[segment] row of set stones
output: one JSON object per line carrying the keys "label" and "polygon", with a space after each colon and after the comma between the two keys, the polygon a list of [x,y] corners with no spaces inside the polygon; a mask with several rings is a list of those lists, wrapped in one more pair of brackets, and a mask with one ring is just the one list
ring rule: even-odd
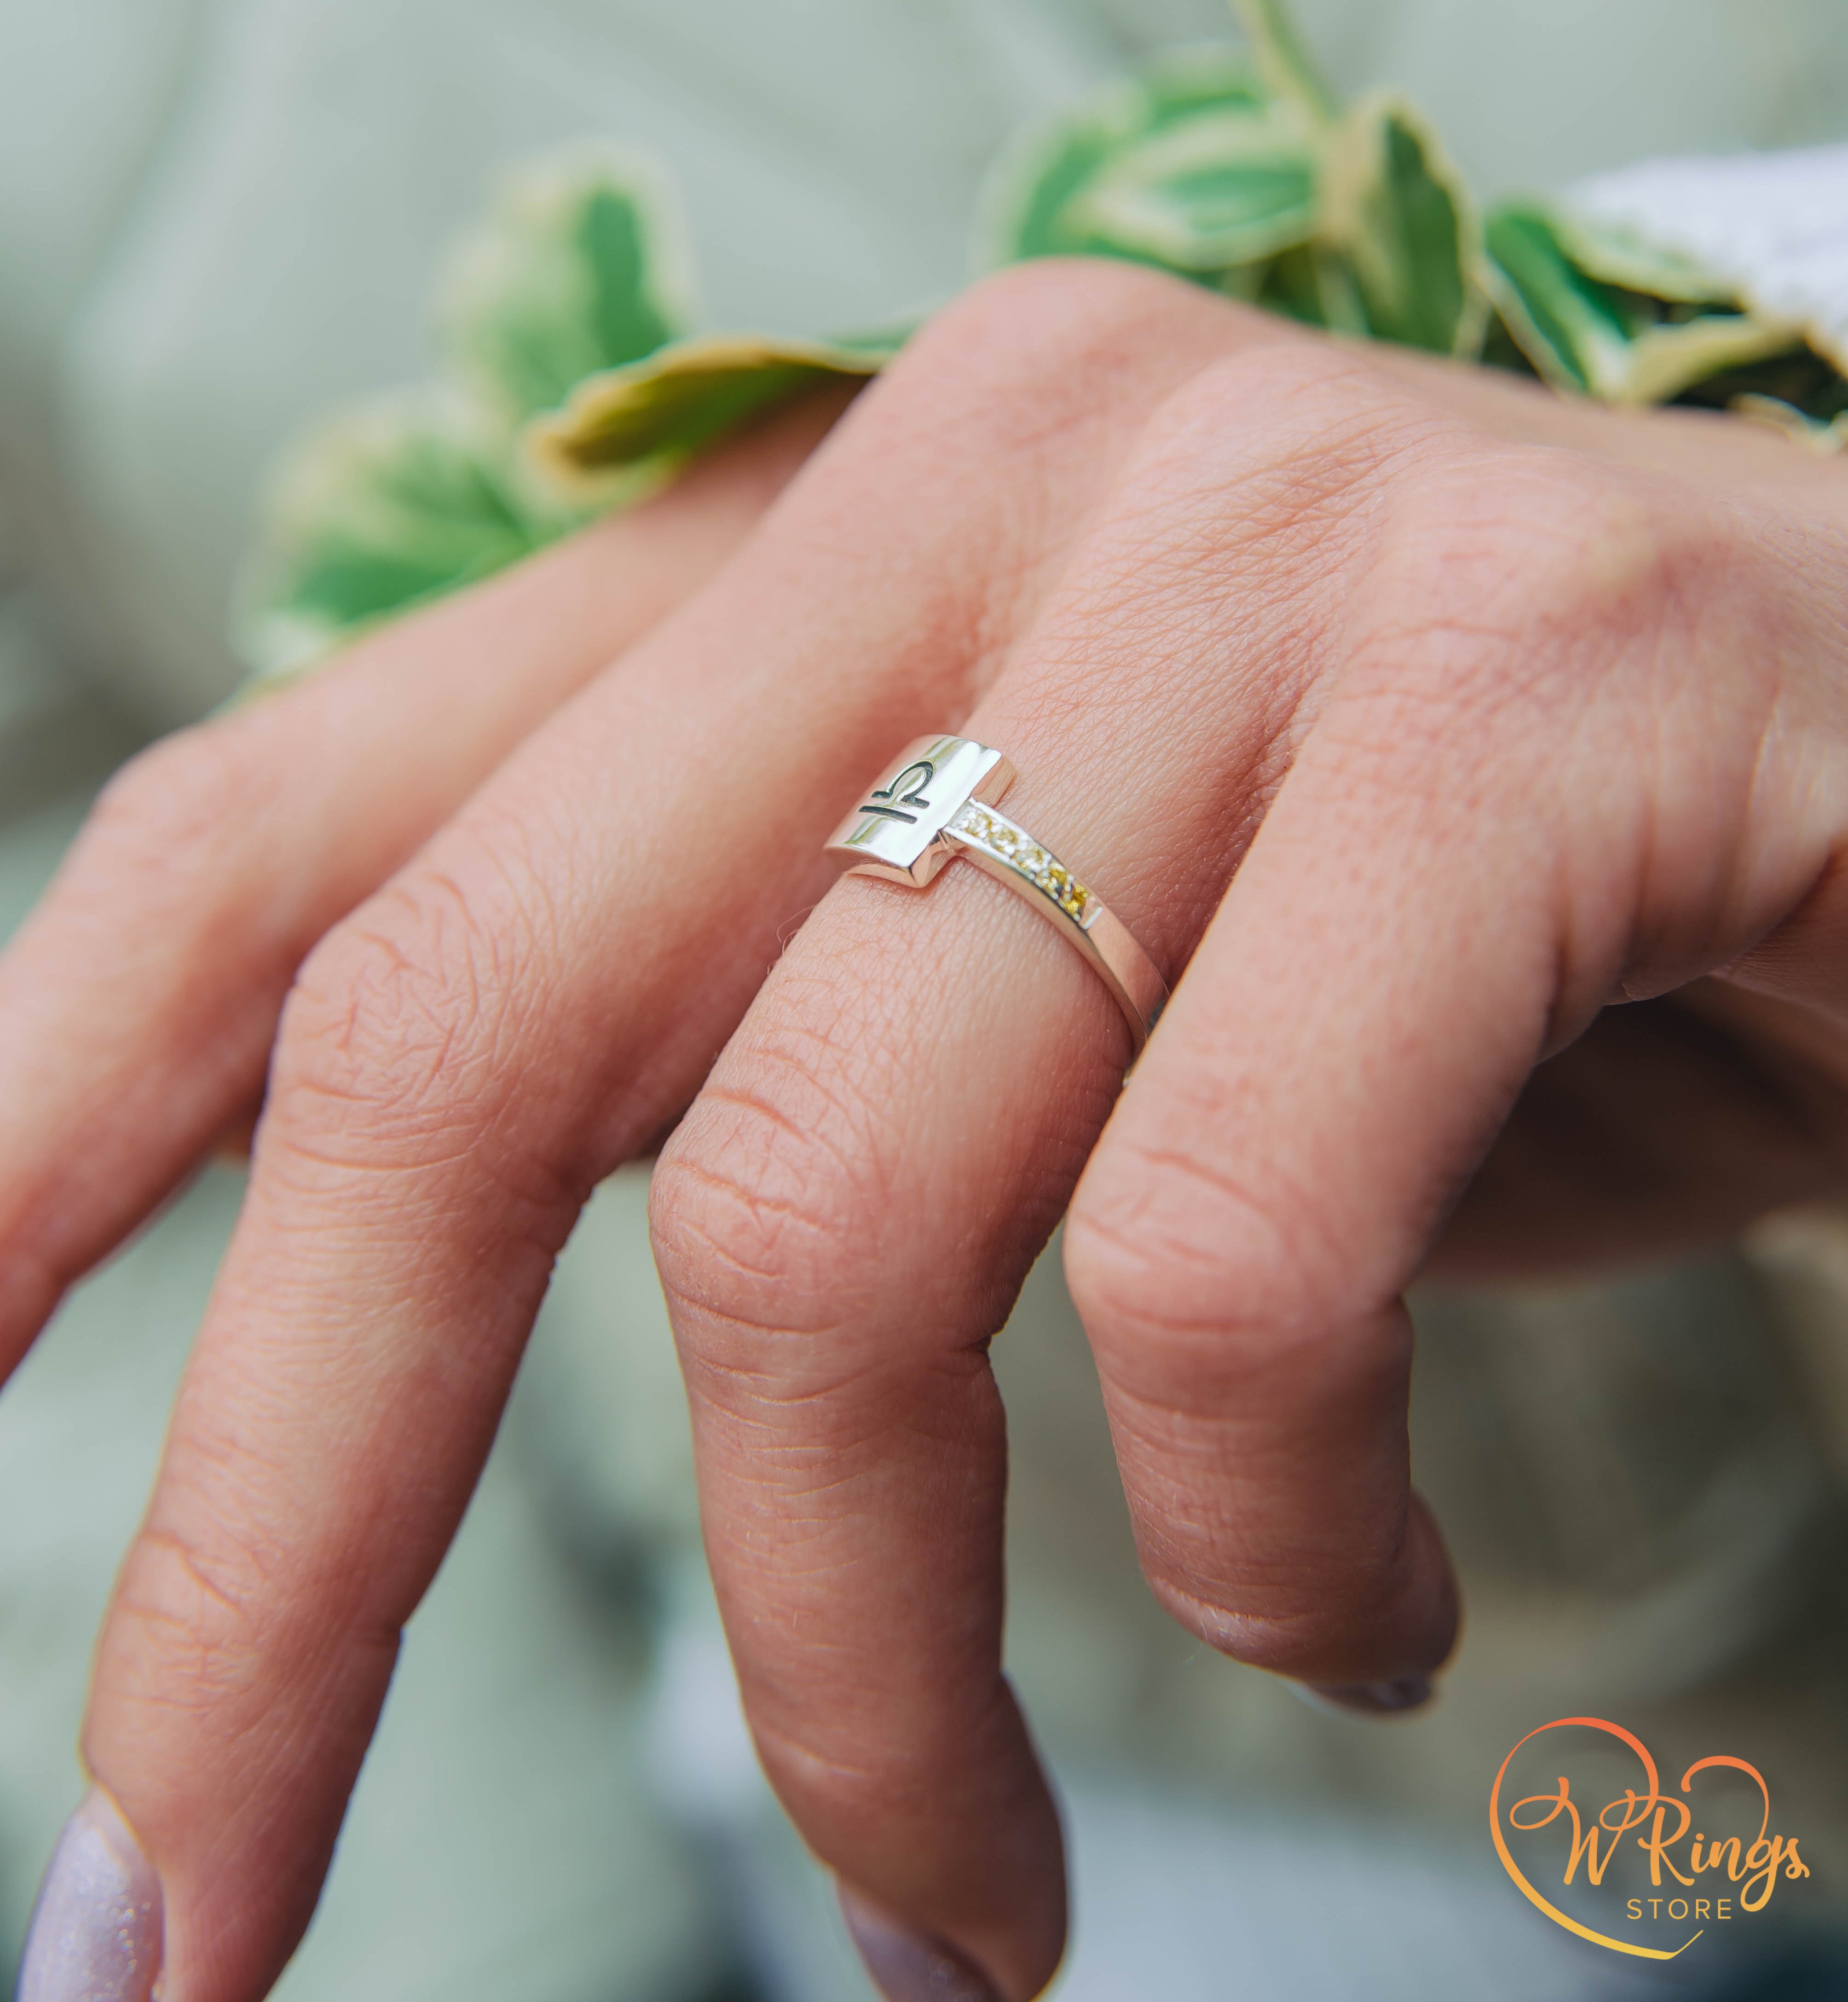
{"label": "row of set stones", "polygon": [[1081,919],[1090,899],[1090,892],[1048,852],[1020,834],[1016,828],[978,806],[965,805],[951,820],[950,831],[977,842],[1004,860],[1034,884],[1075,919]]}

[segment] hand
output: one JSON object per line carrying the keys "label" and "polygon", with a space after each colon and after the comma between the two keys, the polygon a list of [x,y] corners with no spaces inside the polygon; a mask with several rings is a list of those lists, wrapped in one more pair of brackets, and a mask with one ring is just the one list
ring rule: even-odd
{"label": "hand", "polygon": [[[0,975],[1,1223],[8,1352],[256,1093],[281,1004],[246,1205],[177,1406],[162,1474],[102,1638],[85,1750],[159,1875],[170,2002],[249,2002],[271,1981],[304,1926],[407,1617],[461,1514],[556,1252],[591,1184],[693,1107],[657,1173],[659,1246],[688,1369],[710,1548],[752,1723],[769,1773],[897,1985],[937,1946],[1016,2002],[1050,1977],[1064,1930],[1057,1819],[999,1665],[1002,1437],[984,1345],[1069,1200],[1068,1269],[1096,1347],[1151,1583],[1184,1623],[1232,1655],[1328,1684],[1415,1679],[1447,1653],[1456,1611],[1440,1541],[1406,1487],[1404,1285],[1437,1246],[1478,1269],[1659,1248],[1841,1178],[1837,888],[1848,723],[1836,693],[1848,517],[1834,473],[1726,420],[1611,417],[1474,374],[1340,347],[1148,274],[1081,264],[1012,273],[945,313],[851,414],[717,577],[595,672],[742,532],[744,503],[711,535],[673,510],[599,532],[628,591],[565,551],[395,632],[302,689],[166,748],[124,781]],[[1007,807],[1076,864],[1184,985],[1113,1117],[1127,1034],[1096,978],[1037,919],[968,868],[922,895],[832,875],[818,845],[864,782],[912,735],[949,727],[1005,747],[1023,773]]]}
{"label": "hand", "polygon": [[[1413,1700],[1453,1644],[1456,1601],[1438,1532],[1407,1485],[1406,1285],[1423,1269],[1504,1274],[1665,1253],[1843,1181],[1848,1156],[1842,848],[1848,813],[1848,481],[1728,420],[1609,415],[1480,375],[1316,342],[1142,280],[1023,274],[942,322],[834,448],[895,468],[905,397],[961,411],[962,357],[984,354],[995,427],[1066,424],[1070,328],[1092,327],[1078,395],[1121,413],[1107,472],[1087,464],[1082,526],[1058,516],[1033,596],[999,631],[982,598],[976,674],[929,706],[905,702],[860,783],[915,731],[946,727],[1005,748],[1021,773],[1003,806],[1093,884],[1181,985],[1124,1095],[1126,1031],[1103,985],[1043,922],[973,868],[950,867],[925,893],[850,877],[820,907],[772,974],[657,1167],[653,1212],[694,1412],[706,1543],[758,1746],[778,1791],[819,1855],[842,1875],[848,1916],[891,1997],[1030,1996],[1052,1973],[1064,1924],[1058,1827],[1001,1669],[1003,1418],[985,1350],[1054,1220],[1069,1207],[1065,1268],[1093,1347],[1145,1574],[1163,1605],[1209,1645],[1380,1709]],[[1028,467],[998,445],[991,475],[1029,525],[1051,511]]]}

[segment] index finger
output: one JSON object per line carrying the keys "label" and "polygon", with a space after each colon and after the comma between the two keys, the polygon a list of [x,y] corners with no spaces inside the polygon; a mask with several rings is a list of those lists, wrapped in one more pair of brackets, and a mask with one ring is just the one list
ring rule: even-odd
{"label": "index finger", "polygon": [[282,999],[300,962],[319,936],[403,861],[521,737],[700,584],[730,553],[835,413],[831,402],[779,417],[645,508],[603,521],[505,573],[371,635],[304,680],[169,738],[134,760],[112,780],[46,897],[0,958],[0,1382],[4,1380],[71,1282],[139,1224],[234,1121],[256,1110]]}

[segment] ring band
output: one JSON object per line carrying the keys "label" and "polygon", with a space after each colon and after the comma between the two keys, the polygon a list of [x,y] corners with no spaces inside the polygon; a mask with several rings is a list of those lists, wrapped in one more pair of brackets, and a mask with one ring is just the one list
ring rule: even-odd
{"label": "ring band", "polygon": [[1122,1009],[1139,1054],[1168,999],[1168,989],[1152,959],[1100,897],[1030,834],[997,811],[997,804],[1016,774],[1002,752],[957,736],[917,738],[889,766],[826,843],[826,852],[849,862],[851,870],[922,888],[959,854],[1023,897],[1056,926],[1099,974]]}

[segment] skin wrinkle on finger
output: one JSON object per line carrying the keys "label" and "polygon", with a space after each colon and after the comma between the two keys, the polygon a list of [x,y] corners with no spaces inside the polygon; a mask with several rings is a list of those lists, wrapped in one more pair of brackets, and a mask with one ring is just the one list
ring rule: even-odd
{"label": "skin wrinkle on finger", "polygon": [[[769,1491],[778,1497],[773,1518],[766,1510],[740,1519],[747,1540],[767,1522],[790,1533],[791,1549],[804,1551],[798,1575],[810,1586],[822,1571],[845,1575],[851,1565],[835,1561],[835,1553],[851,1552],[852,1538],[842,1528],[851,1511],[828,1504],[861,1496],[875,1507],[895,1488],[891,1470],[893,1450],[961,1442],[994,1425],[999,1417],[992,1386],[977,1357],[967,1355],[932,1365],[926,1373],[935,1396],[901,1415],[878,1396],[879,1386],[849,1383],[840,1400],[849,1432],[822,1447],[792,1440],[777,1425],[789,1407],[785,1402],[751,1395],[720,1415],[742,1446],[761,1456]],[[935,1485],[942,1505],[960,1510],[970,1501],[968,1488],[947,1477]],[[800,1599],[784,1597],[774,1610],[779,1620],[801,1605]],[[811,1610],[825,1613],[826,1599],[810,1592]],[[816,1628],[816,1644],[827,1647],[825,1624]],[[814,1665],[805,1662],[802,1673],[806,1682]]]}
{"label": "skin wrinkle on finger", "polygon": [[[1245,1452],[1260,1430],[1254,1425],[1240,1432],[1199,1421],[1183,1436],[1126,1422],[1122,1426],[1126,1463],[1135,1485],[1138,1549],[1150,1582],[1241,1621],[1250,1631],[1293,1638],[1326,1651],[1330,1598],[1341,1600],[1347,1619],[1356,1624],[1389,1607],[1406,1519],[1402,1467],[1396,1456],[1376,1447],[1376,1406],[1341,1432],[1325,1425],[1316,1444],[1369,1448],[1351,1478],[1353,1493],[1401,1494],[1395,1505],[1369,1512],[1362,1536],[1264,1522],[1246,1508],[1210,1503],[1230,1466],[1238,1468],[1241,1493],[1285,1487],[1298,1470],[1306,1439],[1298,1436],[1288,1446],[1269,1440],[1262,1453]],[[1257,1665],[1281,1665],[1289,1657],[1278,1651],[1257,1658]],[[1135,1410],[1112,1397],[1113,1417]]]}
{"label": "skin wrinkle on finger", "polygon": [[[926,1803],[940,1787],[943,1770],[964,1764],[966,1756],[959,1747],[1006,1739],[1018,1728],[1016,1713],[1005,1682],[998,1677],[976,1691],[973,1715],[953,1701],[943,1704],[935,1732],[922,1733],[901,1762],[884,1757],[875,1762],[859,1761],[836,1749],[782,1733],[773,1720],[753,1723],[753,1738],[767,1767],[775,1773],[802,1775],[800,1783],[812,1791],[825,1791],[846,1804],[837,1811],[848,1833],[856,1822],[865,1824],[866,1839],[877,1840],[878,1827],[894,1810]],[[850,1675],[842,1676],[839,1691],[831,1690],[848,1731],[858,1721],[850,1713],[856,1684]]]}
{"label": "skin wrinkle on finger", "polygon": [[286,1008],[259,1149],[284,1145],[341,1163],[330,1144],[343,1139],[358,1159],[387,1169],[455,1158],[480,1139],[476,1108],[500,1110],[501,1060],[512,1032],[506,1017],[520,1006],[518,965],[546,964],[523,898],[464,887],[452,870],[421,865],[410,877],[392,884],[307,961]]}
{"label": "skin wrinkle on finger", "polygon": [[[1215,1422],[1205,1412],[1205,1398],[1191,1411],[1166,1400],[1152,1406],[1113,1381],[1112,1415],[1138,1467],[1140,1546],[1154,1579],[1180,1590],[1223,1567],[1255,1589],[1246,1617],[1273,1630],[1288,1624],[1292,1605],[1320,1618],[1330,1589],[1361,1599],[1386,1575],[1403,1533],[1403,1505],[1380,1509],[1363,1540],[1344,1533],[1278,1537],[1274,1526],[1229,1503],[1219,1488],[1226,1466],[1235,1463],[1254,1487],[1291,1474],[1302,1445],[1254,1423],[1240,1430]],[[1363,1450],[1369,1463],[1358,1486],[1389,1492],[1399,1473],[1395,1455],[1371,1421],[1375,1394],[1398,1394],[1403,1383],[1396,1380],[1368,1384],[1353,1400],[1357,1416],[1348,1444]],[[1402,1336],[1391,1345],[1396,1371],[1376,1366],[1375,1378],[1402,1377],[1410,1358]]]}
{"label": "skin wrinkle on finger", "polygon": [[[1339,1244],[1327,1234],[1313,1187],[1271,1174],[1267,1200],[1261,1200],[1246,1177],[1224,1163],[1202,1161],[1195,1151],[1171,1146],[1138,1146],[1126,1163],[1124,1201],[1107,1214],[1093,1212],[1090,1226],[1125,1250],[1131,1245],[1149,1246],[1162,1261],[1204,1270],[1217,1279],[1224,1267],[1221,1254],[1228,1236],[1242,1232],[1248,1245],[1245,1261],[1261,1271],[1334,1275],[1342,1271]],[[1316,1328],[1351,1303],[1291,1293],[1288,1300],[1244,1300],[1242,1310],[1254,1327],[1262,1326],[1265,1352],[1272,1354],[1292,1325]],[[1220,1233],[1212,1247],[1163,1235],[1152,1188],[1195,1184],[1219,1220]],[[1203,1079],[1191,1107],[1200,1121],[1221,1126],[1238,1121],[1243,1110],[1232,1095]],[[1211,1327],[1215,1351],[1235,1332],[1217,1310],[1193,1324]],[[1164,1308],[1163,1334],[1171,1340],[1187,1323]],[[1128,1311],[1132,1303],[1126,1299],[1116,1310]]]}
{"label": "skin wrinkle on finger", "polygon": [[[234,1571],[222,1549],[205,1550],[176,1527],[162,1526],[149,1536],[124,1585],[125,1599],[135,1608],[145,1641],[132,1667],[147,1684],[147,1707],[161,1728],[209,1726],[225,1707],[244,1700],[266,1658],[284,1655],[297,1671],[319,1678],[350,1657],[369,1658],[388,1673],[398,1642],[398,1624],[357,1617],[340,1624],[275,1611],[272,1578],[248,1538]],[[257,1763],[287,1756],[286,1745],[249,1733],[233,1753],[253,1754]],[[237,1756],[239,1767],[248,1769],[250,1756]]]}
{"label": "skin wrinkle on finger", "polygon": [[[164,1560],[208,1606],[211,1626],[242,1635],[249,1631],[248,1595],[241,1596],[214,1575],[221,1559],[207,1560],[173,1530],[157,1528],[148,1530],[145,1540],[152,1556]],[[162,1607],[151,1610],[150,1618],[168,1620],[189,1646],[203,1646],[202,1637],[207,1623],[196,1616],[176,1616]],[[221,1678],[196,1670],[193,1680],[209,1689]],[[255,1651],[247,1646],[229,1650],[242,1665]],[[260,1571],[258,1585],[270,1582]]]}
{"label": "skin wrinkle on finger", "polygon": [[[1459,1599],[1441,1534],[1420,1496],[1408,1492],[1407,1506],[1389,1519],[1389,1532],[1365,1553],[1367,1562],[1329,1567],[1322,1592],[1304,1591],[1305,1553],[1253,1569],[1254,1578],[1267,1578],[1272,1588],[1261,1613],[1248,1605],[1229,1605],[1222,1595],[1197,1591],[1182,1581],[1198,1576],[1182,1561],[1164,1570],[1161,1547],[1152,1547],[1146,1575],[1152,1596],[1183,1627],[1219,1651],[1253,1666],[1270,1669],[1311,1686],[1353,1686],[1336,1665],[1325,1673],[1305,1673],[1303,1665],[1320,1660],[1337,1665],[1344,1657],[1338,1642],[1331,1645],[1327,1599],[1328,1589],[1346,1590],[1355,1617],[1385,1633],[1448,1636],[1452,1648],[1462,1624]],[[1449,1649],[1429,1665],[1440,1667]]]}
{"label": "skin wrinkle on finger", "polygon": [[[1297,1532],[1261,1519],[1230,1500],[1222,1478],[1229,1467],[1238,1469],[1242,1483],[1260,1489],[1299,1468],[1305,1440],[1292,1413],[1314,1420],[1328,1439],[1342,1434],[1349,1457],[1360,1462],[1362,1489],[1376,1488],[1371,1474],[1399,1466],[1403,1443],[1376,1425],[1376,1414],[1404,1394],[1411,1362],[1411,1330],[1395,1302],[1363,1322],[1324,1331],[1320,1340],[1271,1357],[1212,1358],[1187,1385],[1180,1358],[1147,1354],[1155,1341],[1112,1349],[1103,1355],[1113,1427],[1145,1477],[1139,1518],[1147,1543],[1175,1548],[1185,1543],[1222,1554],[1234,1575],[1314,1594],[1331,1575],[1358,1578],[1376,1568],[1379,1555],[1351,1528],[1306,1524]],[[1396,1543],[1403,1508],[1396,1503],[1381,1514],[1388,1554]],[[1184,1511],[1168,1505],[1185,1494],[1193,1498]],[[1126,1352],[1144,1364],[1140,1372],[1124,1362]]]}
{"label": "skin wrinkle on finger", "polygon": [[[995,1442],[1002,1424],[998,1400],[985,1373],[965,1370],[960,1382],[938,1383],[908,1425],[871,1426],[808,1465],[821,1473],[835,1507],[827,1511],[801,1481],[805,1464],[783,1448],[766,1458],[766,1508],[720,1526],[717,1552],[746,1565],[776,1548],[787,1568],[775,1597],[752,1603],[753,1646],[739,1666],[751,1726],[811,1747],[821,1763],[886,1766],[898,1774],[929,1767],[916,1739],[953,1740],[973,1697],[978,1707],[1002,1701],[999,1666],[988,1663],[988,1635],[1001,1614],[997,1580],[977,1583],[961,1536],[946,1547],[945,1561],[915,1571],[916,1592],[885,1620],[889,1657],[880,1684],[869,1687],[858,1651],[838,1645],[832,1610],[847,1580],[859,1586],[863,1574],[848,1524],[869,1512],[902,1519],[918,1508],[964,1532],[972,1531],[999,1505],[999,1462],[981,1449]],[[1019,1772],[969,1773],[954,1756],[941,1769],[943,1788],[963,1793],[1031,1789],[1036,1783]],[[950,1447],[949,1465],[975,1453],[995,1468],[982,1478],[941,1474],[912,1495],[906,1470],[943,1466]],[[876,1727],[894,1689],[904,1690],[916,1729],[883,1745]],[[837,1801],[815,1802],[807,1828],[811,1841],[838,1830]],[[737,1430],[762,1452],[762,1411]],[[895,1862],[907,1847],[887,1829],[880,1845]],[[962,1901],[989,1902],[978,1877],[962,1887]],[[1016,1832],[992,1828],[981,1841],[993,1862],[996,1840]],[[913,1865],[921,1875],[934,1873],[934,1861],[922,1847]]]}

